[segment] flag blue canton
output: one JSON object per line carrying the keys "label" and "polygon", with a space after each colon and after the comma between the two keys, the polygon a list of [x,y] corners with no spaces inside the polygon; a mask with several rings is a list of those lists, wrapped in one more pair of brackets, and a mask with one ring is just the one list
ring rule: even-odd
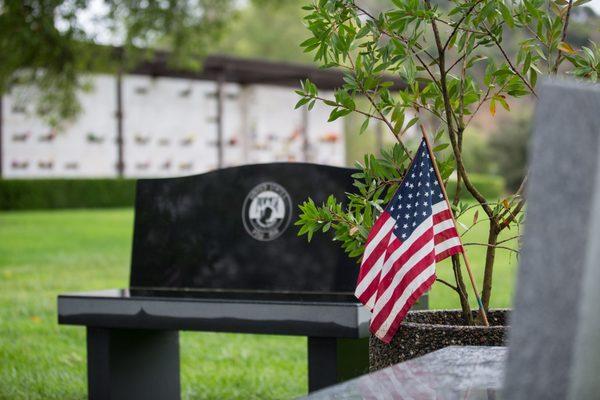
{"label": "flag blue canton", "polygon": [[410,168],[406,174],[399,188],[390,202],[387,206],[386,210],[396,222],[394,226],[394,233],[396,237],[403,241],[411,235],[415,228],[419,226],[423,221],[432,215],[432,206],[437,203],[445,201],[425,142],[423,140]]}

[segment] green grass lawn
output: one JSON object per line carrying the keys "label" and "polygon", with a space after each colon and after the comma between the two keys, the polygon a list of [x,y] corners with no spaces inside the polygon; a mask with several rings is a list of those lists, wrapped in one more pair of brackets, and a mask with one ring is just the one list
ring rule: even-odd
{"label": "green grass lawn", "polygon": [[[86,395],[85,330],[81,327],[57,326],[56,296],[62,292],[123,287],[128,283],[130,248],[132,232],[133,212],[128,209],[37,212],[7,212],[0,214],[0,399],[85,399]],[[184,399],[216,399],[235,398],[246,399],[291,398],[305,394],[307,389],[306,364],[306,339],[294,337],[183,332],[181,336],[182,390]],[[501,250],[497,257],[493,306],[505,307],[511,304],[516,259]],[[438,283],[431,292],[431,308],[455,308],[459,305],[453,291]],[[468,247],[478,278],[484,247]],[[467,235],[466,242],[471,242],[484,235],[487,229],[483,223]],[[438,265],[438,276],[451,281],[453,275],[447,265]]]}

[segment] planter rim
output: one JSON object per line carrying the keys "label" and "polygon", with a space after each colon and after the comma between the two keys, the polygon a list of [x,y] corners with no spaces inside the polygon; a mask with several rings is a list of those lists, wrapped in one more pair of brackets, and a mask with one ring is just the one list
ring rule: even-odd
{"label": "planter rim", "polygon": [[[480,329],[491,330],[505,330],[511,327],[508,325],[492,325],[488,327],[480,325],[460,325],[436,324],[417,322],[402,322],[402,326],[409,328],[441,329],[450,330],[476,330]],[[408,312],[411,315],[421,315],[447,312],[454,313],[462,313],[462,310],[458,309],[440,309],[436,310],[416,310]],[[510,308],[494,308],[487,311],[498,312],[509,312],[513,310]]]}

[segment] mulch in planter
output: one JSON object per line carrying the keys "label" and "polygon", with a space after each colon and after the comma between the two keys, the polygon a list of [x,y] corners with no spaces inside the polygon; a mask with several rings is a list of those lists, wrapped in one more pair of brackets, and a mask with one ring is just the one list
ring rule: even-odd
{"label": "mulch in planter", "polygon": [[[487,312],[490,327],[476,326],[464,326],[461,310],[435,310],[413,311],[409,312],[391,343],[387,344],[371,335],[369,346],[370,370],[375,371],[431,352],[451,345],[474,346],[502,346],[509,328],[507,325],[509,309],[498,309]],[[474,310],[473,315],[477,317],[478,312]]]}

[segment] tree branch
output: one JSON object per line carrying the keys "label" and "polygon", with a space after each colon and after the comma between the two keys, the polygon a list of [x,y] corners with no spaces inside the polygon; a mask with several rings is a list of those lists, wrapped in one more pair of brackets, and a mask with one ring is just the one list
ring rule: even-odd
{"label": "tree branch", "polygon": [[424,109],[429,112],[433,115],[438,118],[444,123],[446,123],[446,119],[436,111],[431,109],[425,105],[419,103],[414,101],[412,101],[412,106],[416,109],[417,113],[421,108]]}
{"label": "tree branch", "polygon": [[[522,196],[528,179],[528,175],[525,175],[516,193],[515,194],[515,198],[521,196],[516,206],[511,211],[510,208],[497,217],[500,222],[499,225],[499,229],[501,230],[509,226],[519,213],[525,204],[525,200]],[[508,214],[509,214],[505,220],[504,216]],[[509,207],[512,205],[510,203]]]}
{"label": "tree branch", "polygon": [[[480,108],[486,101],[492,99],[489,96],[492,86],[491,84],[487,89],[485,96],[483,98],[477,106],[475,110],[471,115],[466,123],[463,128],[465,128],[469,125],[480,109]],[[501,93],[506,87],[508,83],[508,81],[506,81],[498,91],[497,93]]]}
{"label": "tree branch", "polygon": [[[563,42],[565,41],[568,27],[570,18],[570,14],[573,4],[573,0],[569,0],[568,2],[567,9],[563,26],[561,37],[561,41]],[[559,64],[560,64],[562,60],[563,54],[562,50],[558,49],[558,53],[557,58],[555,64],[553,68],[553,73],[556,74],[558,70]]]}
{"label": "tree branch", "polygon": [[[381,120],[387,125],[391,132],[397,140],[400,145],[406,153],[412,163],[413,158],[409,150],[406,146],[402,141],[399,134],[396,134],[393,126],[389,120],[385,116],[381,110],[377,105],[374,100],[369,94],[367,90],[363,87],[358,78],[356,81],[357,85],[361,91],[369,101],[373,107],[379,115]],[[348,58],[353,70],[356,75],[356,68],[352,58],[348,53]]]}
{"label": "tree branch", "polygon": [[523,207],[525,203],[525,199],[521,198],[517,204],[513,209],[508,217],[504,220],[499,223],[499,230],[503,230],[504,228],[508,227],[520,212]]}
{"label": "tree branch", "polygon": [[483,104],[489,99],[488,97],[491,90],[491,86],[488,86],[487,90],[483,98],[478,104],[474,111],[469,118],[464,126],[465,129],[471,122]]}
{"label": "tree branch", "polygon": [[519,254],[521,253],[517,250],[506,246],[503,246],[496,244],[480,243],[474,242],[471,242],[467,243],[463,243],[463,246],[479,246],[490,247],[498,249],[503,249],[509,251],[515,252],[515,253]]}
{"label": "tree branch", "polygon": [[[455,66],[465,58],[466,58],[467,55],[468,54],[464,53],[451,64],[446,70],[448,72],[452,70]],[[471,49],[471,54],[473,53],[475,49],[477,49],[480,45],[480,43],[478,43],[474,45],[472,51]]]}
{"label": "tree branch", "polygon": [[[383,29],[377,24],[377,29],[383,34],[389,37],[400,41],[406,44],[408,48],[415,57],[426,71],[434,83],[440,88],[440,82],[435,78],[428,65],[419,55],[419,54],[412,50],[408,44],[410,42],[405,37],[394,34],[387,31]],[[368,17],[374,22],[377,23],[377,19],[370,13],[353,2],[352,4],[354,8],[361,12]],[[437,61],[433,56],[419,45],[417,43],[417,49],[424,52],[426,54],[434,61]]]}
{"label": "tree branch", "polygon": [[[478,203],[477,203],[469,206],[462,210],[460,214],[456,215],[456,218],[460,218],[463,215],[468,211],[474,208],[476,208],[482,206]],[[488,203],[490,202],[486,203],[489,205],[494,205],[499,204],[496,202]]]}
{"label": "tree branch", "polygon": [[497,244],[500,244],[508,242],[512,240],[517,239],[521,237],[521,235],[519,234],[502,240],[497,242]]}
{"label": "tree branch", "polygon": [[528,88],[533,95],[537,98],[537,94],[534,89],[530,84],[515,67],[504,49],[497,39],[487,27],[483,24],[484,28],[494,43],[498,48],[512,70]]}
{"label": "tree branch", "polygon": [[[372,118],[386,122],[385,121],[385,120],[379,116],[371,114],[367,112],[361,110],[355,109],[350,109],[339,103],[335,102],[335,107],[338,107],[350,110],[359,114]],[[333,102],[333,100],[327,99],[319,96],[307,95],[306,97],[324,102]]]}
{"label": "tree branch", "polygon": [[461,237],[463,237],[473,228],[480,223],[488,221],[492,221],[492,218],[490,217],[486,218],[483,218],[474,223],[465,230],[461,235]]}
{"label": "tree branch", "polygon": [[459,30],[460,26],[462,23],[469,15],[482,0],[476,0],[473,4],[467,11],[456,23],[450,35],[446,41],[443,47],[444,52],[446,50],[453,37],[457,32]]}
{"label": "tree branch", "polygon": [[436,281],[437,281],[441,283],[458,292],[460,290],[457,287],[442,279],[438,277],[437,276]]}

